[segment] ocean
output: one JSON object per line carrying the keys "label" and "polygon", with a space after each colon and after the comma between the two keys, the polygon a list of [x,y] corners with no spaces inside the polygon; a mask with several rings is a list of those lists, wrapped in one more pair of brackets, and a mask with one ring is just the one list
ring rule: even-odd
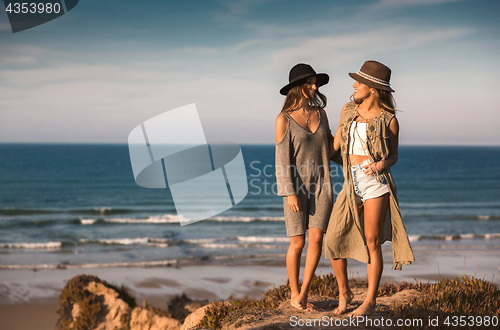
{"label": "ocean", "polygon": [[[180,226],[169,189],[148,189],[135,185],[127,145],[73,144],[0,144],[0,269],[33,268],[82,268],[146,266],[197,263],[216,263],[271,264],[284,258],[289,242],[285,230],[281,197],[276,196],[274,170],[275,145],[241,145],[249,186],[248,195],[241,203],[217,216],[185,226]],[[391,169],[398,188],[398,196],[404,223],[414,250],[438,253],[445,251],[500,250],[500,147],[400,146],[398,163]],[[332,175],[334,195],[340,191],[343,179],[341,168],[332,163]]]}

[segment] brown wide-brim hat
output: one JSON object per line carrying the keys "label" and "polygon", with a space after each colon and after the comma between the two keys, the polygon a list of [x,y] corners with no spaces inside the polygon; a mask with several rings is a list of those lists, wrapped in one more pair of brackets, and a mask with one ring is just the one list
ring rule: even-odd
{"label": "brown wide-brim hat", "polygon": [[391,88],[390,81],[391,73],[391,69],[379,62],[371,60],[364,63],[360,70],[356,73],[349,73],[349,76],[355,80],[368,86],[374,88],[392,92],[396,92]]}
{"label": "brown wide-brim hat", "polygon": [[310,65],[302,63],[299,63],[293,67],[290,71],[289,76],[289,83],[283,87],[280,91],[280,95],[287,95],[288,93],[293,87],[298,86],[306,82],[307,78],[315,76],[317,79],[316,86],[319,87],[328,83],[329,82],[329,78],[328,74],[324,73],[316,73],[314,69]]}

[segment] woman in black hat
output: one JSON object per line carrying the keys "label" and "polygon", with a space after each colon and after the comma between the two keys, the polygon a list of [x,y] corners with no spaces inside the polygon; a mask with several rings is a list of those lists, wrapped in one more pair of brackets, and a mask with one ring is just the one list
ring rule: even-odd
{"label": "woman in black hat", "polygon": [[375,310],[377,292],[383,268],[381,244],[388,240],[392,241],[393,257],[393,269],[400,270],[403,265],[410,264],[414,258],[402,220],[396,195],[396,187],[389,168],[398,161],[398,143],[399,125],[395,115],[395,108],[390,81],[391,70],[381,63],[374,61],[366,61],[359,72],[348,74],[355,79],[353,101],[345,105],[341,113],[340,124],[335,134],[334,150],[340,150],[342,155],[344,176],[344,185],[335,202],[325,240],[325,255],[330,259],[339,287],[339,305],[334,313],[341,314],[347,312],[347,305],[354,297],[348,285],[347,270],[347,258],[352,258],[367,263],[368,283],[368,291],[365,300],[350,316],[355,317],[369,314]]}
{"label": "woman in black hat", "polygon": [[[309,286],[321,255],[323,236],[327,228],[333,202],[329,163],[330,153],[333,148],[333,137],[330,131],[325,111],[326,97],[317,89],[328,82],[329,76],[323,73],[317,74],[311,66],[306,64],[298,64],[290,70],[289,83],[281,89],[280,93],[286,97],[281,113],[277,117],[275,130],[276,138],[276,174],[278,195],[283,197],[284,212],[287,235],[291,237],[286,259],[287,269],[291,291],[291,305],[302,310],[315,310],[314,306],[308,302],[308,294]],[[305,233],[309,229],[308,248],[302,285],[299,290],[299,274],[301,254],[305,244]]]}

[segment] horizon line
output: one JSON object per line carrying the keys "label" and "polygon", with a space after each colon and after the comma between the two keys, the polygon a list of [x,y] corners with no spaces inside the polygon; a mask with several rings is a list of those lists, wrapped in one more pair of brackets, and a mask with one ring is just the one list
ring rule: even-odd
{"label": "horizon line", "polygon": [[[113,142],[0,142],[0,145],[122,145],[126,146],[129,143]],[[400,147],[412,146],[417,147],[500,147],[500,144],[424,144],[407,143],[403,144],[399,144]],[[275,143],[236,143],[242,146],[275,146]],[[214,143],[221,142],[228,142],[230,141],[216,140],[218,141],[213,141]]]}

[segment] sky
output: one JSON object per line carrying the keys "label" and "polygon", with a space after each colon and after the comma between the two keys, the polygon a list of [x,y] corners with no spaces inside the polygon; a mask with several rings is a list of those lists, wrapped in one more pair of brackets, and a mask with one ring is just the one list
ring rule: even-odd
{"label": "sky", "polygon": [[278,90],[288,83],[289,69],[297,63],[309,63],[318,72],[328,73],[331,81],[319,90],[329,98],[326,110],[332,131],[338,126],[341,110],[353,91],[353,81],[347,73],[358,71],[365,60],[378,60],[392,69],[391,81],[397,105],[401,145],[500,145],[500,106],[493,100],[500,92],[500,1],[428,0],[312,1],[278,0],[201,0],[177,1],[81,0],[73,10],[50,22],[21,32],[12,33],[6,11],[0,12],[0,143],[18,142],[77,143],[127,143],[128,134],[138,125],[152,117],[187,104],[196,103],[207,141],[224,140],[244,144],[273,144],[275,120],[285,100]]}

